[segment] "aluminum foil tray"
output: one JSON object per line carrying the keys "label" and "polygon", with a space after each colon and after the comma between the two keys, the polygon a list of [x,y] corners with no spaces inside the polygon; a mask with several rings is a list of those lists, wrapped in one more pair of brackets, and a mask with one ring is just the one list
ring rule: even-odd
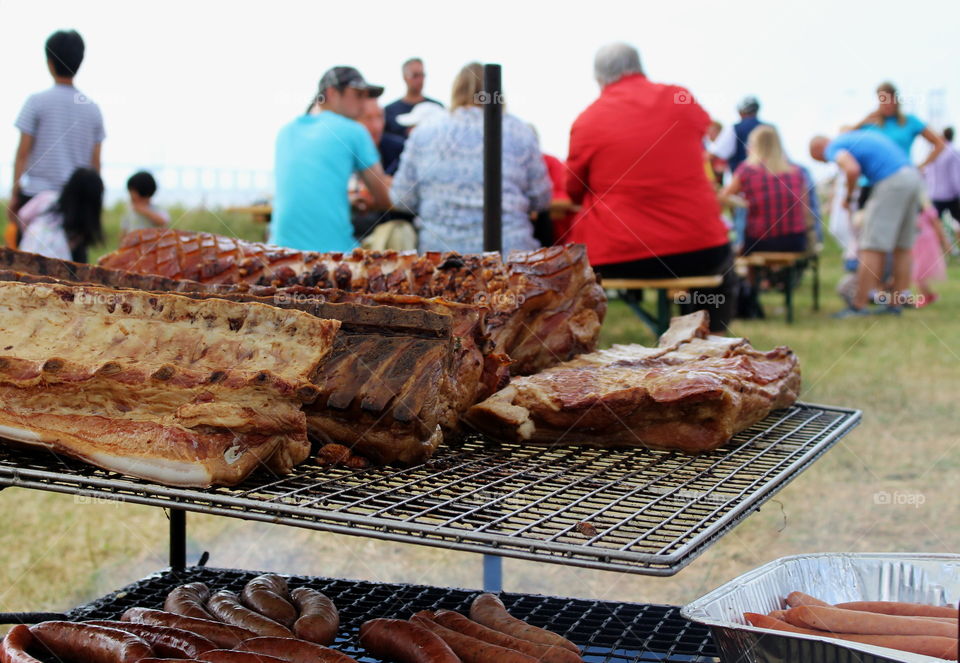
{"label": "aluminum foil tray", "polygon": [[710,626],[723,663],[933,663],[942,659],[896,651],[891,649],[758,628],[747,624],[742,615],[746,612],[766,613],[786,607],[785,598],[791,591],[801,591],[831,603],[865,600],[901,601],[941,605],[956,605],[960,599],[960,555],[931,554],[823,553],[785,557],[766,564],[725,584],[684,607],[681,612],[684,618]]}

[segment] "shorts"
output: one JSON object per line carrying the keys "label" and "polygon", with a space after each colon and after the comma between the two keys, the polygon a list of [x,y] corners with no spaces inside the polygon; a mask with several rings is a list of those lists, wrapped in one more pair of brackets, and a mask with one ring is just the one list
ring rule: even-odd
{"label": "shorts", "polygon": [[917,171],[911,167],[905,167],[892,175],[874,184],[865,209],[864,229],[860,238],[860,249],[887,252],[897,249],[912,249],[917,231],[917,218],[920,208],[920,196],[922,189],[922,181]]}

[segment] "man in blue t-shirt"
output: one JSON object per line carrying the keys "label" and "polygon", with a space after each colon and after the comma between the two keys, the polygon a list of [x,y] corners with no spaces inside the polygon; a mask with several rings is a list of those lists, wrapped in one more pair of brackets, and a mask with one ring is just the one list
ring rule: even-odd
{"label": "man in blue t-shirt", "polygon": [[912,249],[916,232],[916,222],[923,182],[902,150],[890,139],[879,132],[860,129],[843,134],[832,141],[822,136],[815,137],[810,144],[811,157],[820,161],[837,163],[847,178],[847,190],[852,195],[842,203],[848,209],[860,175],[864,175],[873,189],[865,208],[864,226],[859,238],[859,264],[857,274],[857,291],[850,308],[838,315],[844,317],[865,314],[870,293],[880,289],[886,254],[893,252],[893,293],[882,293],[886,312],[900,313],[900,303],[908,293],[911,279]]}
{"label": "man in blue t-shirt", "polygon": [[373,207],[383,209],[390,206],[389,191],[376,147],[368,131],[356,119],[361,115],[364,99],[381,95],[384,88],[368,84],[357,70],[351,67],[338,66],[328,70],[321,79],[315,100],[305,115],[297,118],[282,128],[277,136],[275,166],[276,188],[269,242],[280,246],[313,251],[349,251],[357,246],[350,218],[349,182],[352,175],[357,173],[371,194]]}

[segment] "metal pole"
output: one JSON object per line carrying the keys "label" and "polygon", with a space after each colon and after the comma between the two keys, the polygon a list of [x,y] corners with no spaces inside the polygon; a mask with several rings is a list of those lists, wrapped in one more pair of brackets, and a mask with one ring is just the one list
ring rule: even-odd
{"label": "metal pole", "polygon": [[169,552],[170,566],[172,570],[181,570],[185,568],[186,564],[186,513],[183,509],[175,508],[169,508]]}
{"label": "metal pole", "polygon": [[503,587],[502,558],[498,556],[485,554],[483,557],[483,590],[486,592],[497,593],[501,592]]}
{"label": "metal pole", "polygon": [[[501,66],[497,64],[485,64],[483,92],[480,100],[483,106],[484,122],[484,251],[502,252],[502,101]],[[489,592],[500,592],[502,588],[502,557],[484,554],[483,563],[483,589]]]}
{"label": "metal pole", "polygon": [[497,64],[484,64],[484,85],[480,100],[483,106],[484,118],[484,251],[502,252],[502,113],[501,66]]}

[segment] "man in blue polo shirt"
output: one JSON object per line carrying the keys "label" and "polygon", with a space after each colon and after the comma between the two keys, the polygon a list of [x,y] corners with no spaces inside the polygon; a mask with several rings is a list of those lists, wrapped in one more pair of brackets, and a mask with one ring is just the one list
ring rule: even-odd
{"label": "man in blue polo shirt", "polygon": [[276,188],[269,242],[273,244],[302,250],[321,251],[349,251],[357,246],[350,219],[349,182],[352,174],[359,174],[371,195],[374,207],[384,209],[390,206],[389,190],[376,148],[367,129],[355,120],[361,115],[365,99],[381,95],[384,88],[368,84],[355,68],[339,66],[328,70],[321,79],[315,100],[305,115],[297,118],[282,128],[277,136],[275,168]]}
{"label": "man in blue polo shirt", "polygon": [[[916,233],[916,221],[923,181],[904,153],[891,139],[876,131],[856,130],[841,135],[832,141],[822,136],[815,137],[809,146],[812,158],[825,162],[835,161],[847,177],[847,192],[855,192],[859,175],[864,175],[873,189],[866,205],[864,227],[859,238],[859,264],[857,274],[857,291],[850,308],[838,315],[845,317],[865,314],[870,293],[880,289],[886,254],[893,252],[893,292],[886,303],[888,312],[899,313],[901,298],[907,294],[911,282],[912,249]],[[848,209],[852,197],[842,203]]]}

